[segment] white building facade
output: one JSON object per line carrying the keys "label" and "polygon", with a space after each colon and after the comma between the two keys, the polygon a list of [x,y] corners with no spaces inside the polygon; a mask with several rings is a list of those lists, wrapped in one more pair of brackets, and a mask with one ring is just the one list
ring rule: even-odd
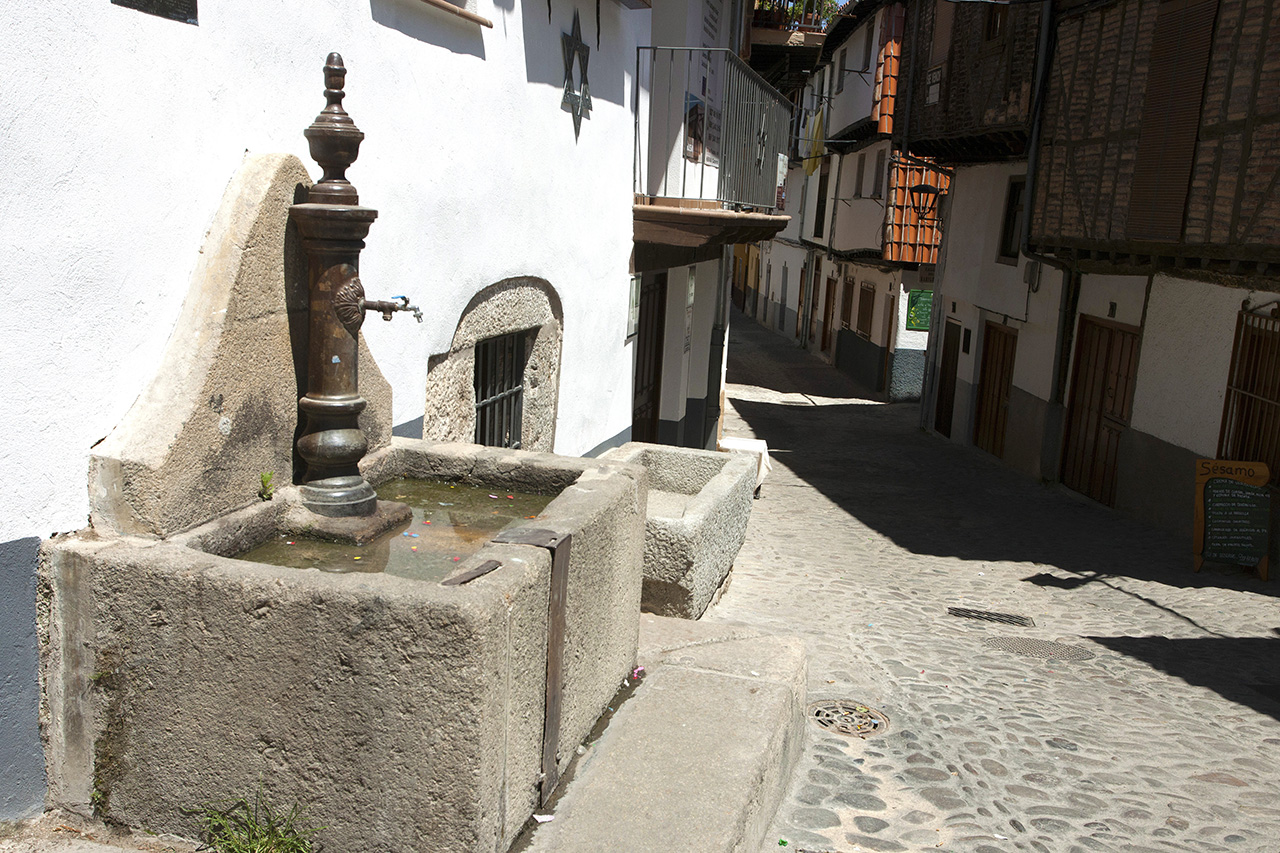
{"label": "white building facade", "polygon": [[[363,330],[377,367],[392,387],[395,434],[468,440],[475,417],[450,389],[460,366],[471,370],[468,318],[485,316],[485,327],[518,334],[529,322],[492,300],[517,285],[533,288],[560,335],[539,375],[555,379],[549,429],[540,430],[537,449],[592,456],[633,437],[637,338],[632,283],[637,267],[636,216],[637,122],[650,93],[637,59],[659,31],[696,49],[730,47],[745,4],[731,0],[669,3],[570,0],[448,3],[419,0],[234,0],[157,4],[142,0],[88,4],[58,1],[4,6],[0,31],[21,49],[0,95],[8,178],[0,192],[8,213],[0,223],[13,295],[31,307],[6,313],[2,348],[14,369],[9,393],[20,414],[0,458],[9,487],[0,506],[0,819],[29,816],[44,807],[44,770],[38,726],[35,596],[37,548],[44,537],[86,525],[89,450],[114,429],[152,378],[180,313],[208,230],[229,183],[248,155],[293,153],[319,178],[302,132],[324,105],[322,68],[330,51],[341,53],[347,69],[344,106],[366,137],[348,174],[364,205],[379,210],[361,257],[360,276],[371,299],[406,295],[424,311],[425,321],[367,322]],[[717,400],[724,352],[711,346],[727,300],[721,249],[711,257],[650,258],[646,274],[670,278],[661,384],[662,417],[677,423],[689,416],[689,400]],[[742,132],[724,120],[719,139],[725,161]],[[723,37],[707,45],[696,35],[710,19],[722,21]]]}

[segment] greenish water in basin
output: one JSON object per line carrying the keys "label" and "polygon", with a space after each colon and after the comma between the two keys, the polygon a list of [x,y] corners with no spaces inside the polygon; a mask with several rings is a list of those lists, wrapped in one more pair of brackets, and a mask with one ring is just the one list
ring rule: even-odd
{"label": "greenish water in basin", "polygon": [[455,572],[462,560],[476,552],[498,532],[536,517],[554,497],[442,482],[407,479],[391,480],[376,490],[380,499],[403,502],[413,508],[413,519],[371,543],[359,546],[280,536],[236,557],[242,560],[303,569],[313,568],[333,572],[383,572],[413,579],[439,582]]}

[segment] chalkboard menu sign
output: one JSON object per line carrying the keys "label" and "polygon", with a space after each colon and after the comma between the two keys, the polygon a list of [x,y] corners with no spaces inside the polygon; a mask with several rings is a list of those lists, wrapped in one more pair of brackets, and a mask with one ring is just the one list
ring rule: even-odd
{"label": "chalkboard menu sign", "polygon": [[1195,546],[1194,567],[1197,572],[1205,560],[1257,567],[1262,578],[1266,580],[1270,534],[1270,473],[1267,465],[1260,463],[1201,459],[1197,461],[1195,508]]}
{"label": "chalkboard menu sign", "polygon": [[194,25],[198,24],[197,15],[197,0],[111,0],[112,4],[133,9],[161,17]]}

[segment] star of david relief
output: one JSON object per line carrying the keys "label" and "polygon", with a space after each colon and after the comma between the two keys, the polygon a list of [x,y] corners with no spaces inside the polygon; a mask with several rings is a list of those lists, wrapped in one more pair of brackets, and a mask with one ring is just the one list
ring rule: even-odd
{"label": "star of david relief", "polygon": [[[589,116],[592,104],[589,92],[588,73],[589,47],[582,41],[579,13],[575,9],[571,33],[562,33],[562,44],[565,67],[564,94],[562,101],[562,107],[569,107],[573,117],[576,140],[578,138],[582,119]],[[580,86],[575,89],[573,68],[575,58],[579,61],[580,73]]]}

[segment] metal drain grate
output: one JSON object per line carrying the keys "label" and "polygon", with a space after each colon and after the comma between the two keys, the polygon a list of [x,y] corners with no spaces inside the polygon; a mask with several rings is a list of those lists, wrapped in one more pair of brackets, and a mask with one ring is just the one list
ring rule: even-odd
{"label": "metal drain grate", "polygon": [[988,637],[983,642],[987,647],[1025,656],[1066,661],[1081,661],[1093,659],[1095,656],[1093,652],[1083,648],[1056,642],[1028,638],[1012,637]]}
{"label": "metal drain grate", "polygon": [[1025,627],[1035,627],[1035,623],[1030,617],[957,607],[947,607],[948,615]]}
{"label": "metal drain grate", "polygon": [[826,700],[812,703],[808,709],[808,716],[818,727],[841,734],[865,739],[886,731],[889,726],[889,720],[884,714],[859,703],[843,700]]}

